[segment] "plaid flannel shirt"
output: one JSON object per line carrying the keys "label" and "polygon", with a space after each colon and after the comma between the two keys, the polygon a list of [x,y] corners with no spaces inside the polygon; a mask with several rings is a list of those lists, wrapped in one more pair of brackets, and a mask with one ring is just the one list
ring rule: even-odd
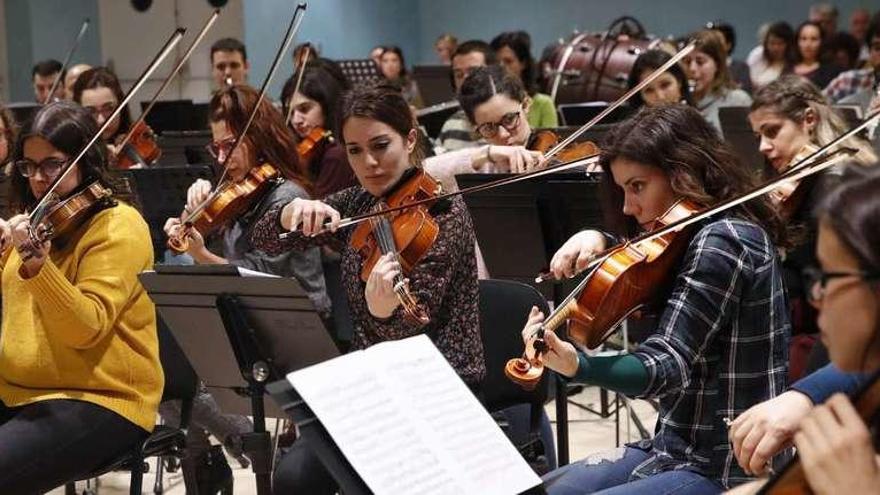
{"label": "plaid flannel shirt", "polygon": [[837,103],[842,99],[857,93],[863,90],[870,90],[875,86],[877,77],[873,68],[845,71],[832,80],[822,92],[832,103]]}
{"label": "plaid flannel shirt", "polygon": [[698,472],[729,487],[749,479],[737,464],[728,440],[725,418],[733,419],[751,406],[776,396],[785,390],[790,326],[781,269],[775,248],[765,231],[753,223],[731,216],[703,225],[690,243],[656,330],[634,352],[648,370],[649,384],[642,397],[659,398],[659,416],[654,438],[633,446],[648,449],[653,455],[632,472],[633,480],[668,470],[685,469]]}

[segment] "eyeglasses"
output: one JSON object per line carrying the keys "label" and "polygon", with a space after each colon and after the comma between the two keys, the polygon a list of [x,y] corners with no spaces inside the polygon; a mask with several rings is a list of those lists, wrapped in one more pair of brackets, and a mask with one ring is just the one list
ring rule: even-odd
{"label": "eyeglasses", "polygon": [[24,159],[15,161],[15,167],[21,175],[28,178],[36,175],[38,168],[44,177],[55,178],[69,161],[68,159],[48,158],[38,163],[28,159]]}
{"label": "eyeglasses", "polygon": [[109,102],[97,107],[93,106],[84,107],[89,111],[91,115],[95,118],[100,115],[106,119],[110,117],[116,109],[118,105],[115,103]]}
{"label": "eyeglasses", "polygon": [[521,106],[518,110],[504,114],[499,122],[489,122],[478,125],[476,131],[483,137],[489,139],[496,136],[500,127],[502,127],[511,134],[520,123],[522,108]]}
{"label": "eyeglasses", "polygon": [[219,162],[228,154],[235,141],[235,137],[231,136],[218,141],[214,141],[206,145],[205,148],[212,157]]}
{"label": "eyeglasses", "polygon": [[863,271],[843,272],[823,272],[818,272],[818,283],[819,287],[817,292],[815,294],[815,298],[820,301],[824,298],[827,292],[827,285],[830,280],[834,279],[855,277],[867,282],[880,282],[880,273],[876,272]]}

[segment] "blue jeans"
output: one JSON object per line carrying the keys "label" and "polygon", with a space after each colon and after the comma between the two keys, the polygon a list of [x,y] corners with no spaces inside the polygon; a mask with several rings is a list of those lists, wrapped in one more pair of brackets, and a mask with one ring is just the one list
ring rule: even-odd
{"label": "blue jeans", "polygon": [[694,472],[682,470],[662,472],[644,479],[630,480],[632,471],[650,456],[649,452],[634,447],[622,447],[610,453],[596,454],[548,473],[543,478],[545,488],[548,495],[578,495],[598,493],[605,495],[627,494],[664,495],[668,494],[683,495],[697,495],[721,493],[724,489],[717,483],[706,477]]}

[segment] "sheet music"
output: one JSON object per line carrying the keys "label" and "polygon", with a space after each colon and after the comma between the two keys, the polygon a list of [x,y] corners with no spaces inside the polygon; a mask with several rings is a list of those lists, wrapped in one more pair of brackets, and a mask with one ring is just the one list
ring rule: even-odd
{"label": "sheet music", "polygon": [[319,418],[346,457],[371,490],[377,494],[448,494],[477,493],[495,495],[519,493],[539,484],[540,480],[528,466],[485,410],[456,374],[427,336],[422,335],[404,340],[379,344],[367,350],[346,355],[290,374],[288,379]]}
{"label": "sheet music", "polygon": [[236,266],[238,272],[240,276],[245,277],[257,277],[276,278],[280,278],[276,275],[244,268],[239,266]]}

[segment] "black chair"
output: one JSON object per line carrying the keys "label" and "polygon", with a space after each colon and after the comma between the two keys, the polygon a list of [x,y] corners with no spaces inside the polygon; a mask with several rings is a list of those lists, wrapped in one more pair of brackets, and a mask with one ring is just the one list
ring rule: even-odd
{"label": "black chair", "polygon": [[[552,454],[554,448],[552,434],[549,438],[541,438],[540,429],[544,405],[548,398],[550,372],[546,373],[534,390],[528,392],[505,377],[504,368],[507,360],[523,355],[523,345],[521,332],[532,306],[536,306],[546,315],[550,313],[547,302],[535,288],[519,282],[504,280],[479,280],[479,302],[482,340],[487,371],[482,386],[483,403],[491,414],[526,403],[530,406],[528,422],[528,438],[525,445],[534,445],[536,440],[540,438],[545,448]],[[550,469],[555,467],[555,455],[548,461]],[[523,452],[522,443],[518,447],[526,458],[529,452]]]}
{"label": "black chair", "polygon": [[[151,434],[143,443],[136,445],[127,453],[86,475],[79,477],[80,480],[93,479],[113,471],[131,471],[130,495],[138,495],[142,494],[143,474],[148,470],[144,460],[151,457],[173,457],[182,460],[186,443],[186,431],[191,416],[192,404],[198,388],[198,377],[162,319],[158,317],[157,325],[160,355],[165,380],[162,401],[178,400],[182,401],[180,425],[176,428],[166,425],[157,425]],[[184,468],[184,480],[187,493],[198,493],[194,475],[190,474]],[[75,482],[70,482],[65,485],[65,495],[76,495]],[[161,486],[157,483],[156,493],[162,493]]]}

